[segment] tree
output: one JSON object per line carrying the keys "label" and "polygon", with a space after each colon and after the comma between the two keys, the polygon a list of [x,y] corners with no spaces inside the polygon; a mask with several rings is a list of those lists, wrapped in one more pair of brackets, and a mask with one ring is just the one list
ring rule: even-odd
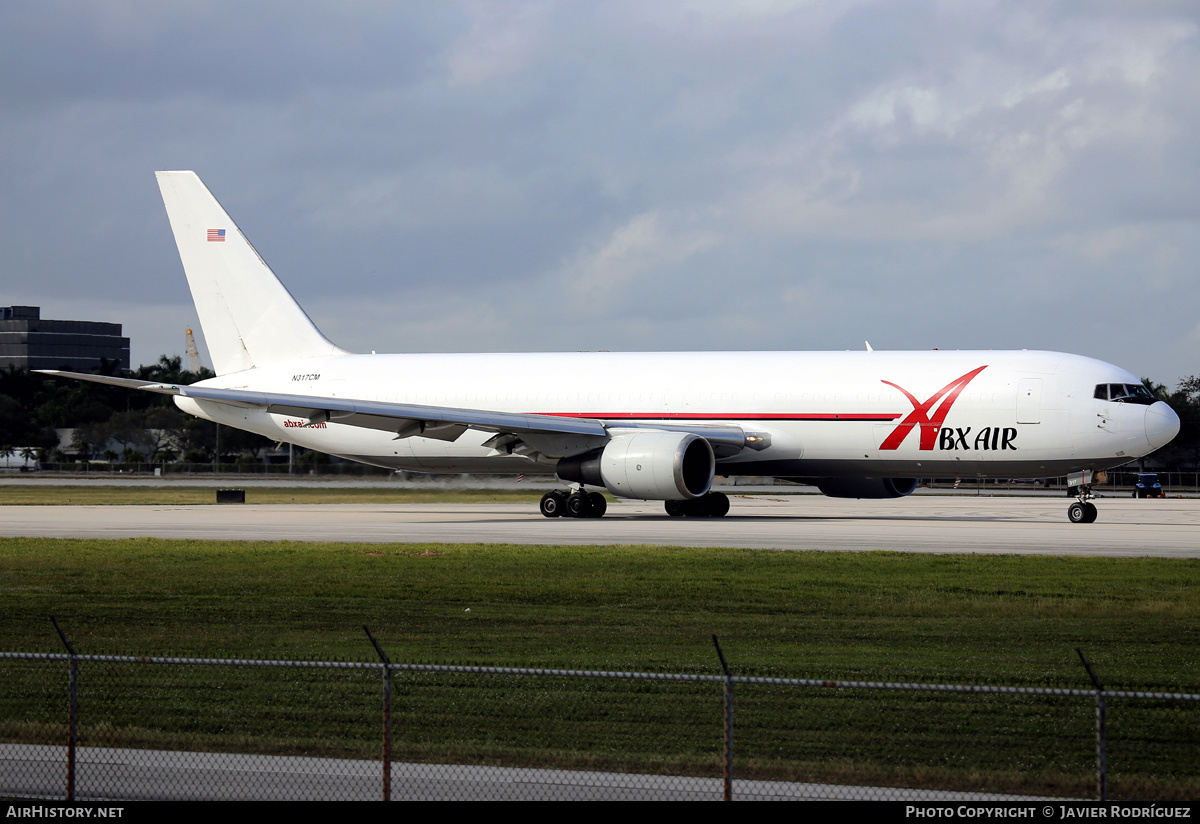
{"label": "tree", "polygon": [[1180,432],[1170,444],[1152,454],[1153,460],[1161,462],[1169,469],[1192,469],[1200,465],[1200,376],[1188,376],[1180,380],[1172,393],[1163,385],[1145,377],[1142,381],[1155,397],[1168,403],[1180,418]]}
{"label": "tree", "polygon": [[104,449],[107,439],[101,431],[101,427],[93,424],[79,427],[75,429],[72,439],[72,447],[77,453],[80,460],[87,461],[99,450]]}
{"label": "tree", "polygon": [[0,430],[8,442],[19,446],[40,447],[51,447],[57,444],[57,437],[52,427],[47,427],[37,414],[40,402],[38,396],[43,381],[39,377],[34,377],[25,369],[9,366],[0,370]]}
{"label": "tree", "polygon": [[1151,393],[1153,395],[1160,400],[1169,402],[1171,395],[1170,391],[1165,384],[1157,383],[1148,378],[1142,378],[1142,382]]}
{"label": "tree", "polygon": [[[204,461],[215,460],[217,424],[192,417],[178,409],[170,397],[105,385],[43,376],[15,367],[0,369],[0,430],[8,443],[53,451],[58,445],[57,428],[76,428],[74,445],[85,459],[107,448],[110,442],[120,446],[122,451],[135,450],[159,462],[187,452],[192,459],[202,453]],[[138,367],[133,373],[137,378],[162,383],[186,385],[215,375],[204,367],[195,373],[183,368],[182,356],[163,355],[154,363]],[[268,439],[230,428],[222,428],[220,442],[222,454],[258,453],[271,443]],[[108,362],[97,373],[116,374],[117,364]]]}
{"label": "tree", "polygon": [[1169,465],[1195,467],[1200,464],[1200,376],[1192,375],[1180,380],[1175,391],[1167,400],[1180,418],[1180,433],[1163,451]]}
{"label": "tree", "polygon": [[215,377],[215,373],[202,366],[198,372],[193,372],[183,369],[181,356],[168,356],[164,354],[160,356],[155,364],[140,366],[134,373],[137,378],[161,383],[186,385],[202,380]]}

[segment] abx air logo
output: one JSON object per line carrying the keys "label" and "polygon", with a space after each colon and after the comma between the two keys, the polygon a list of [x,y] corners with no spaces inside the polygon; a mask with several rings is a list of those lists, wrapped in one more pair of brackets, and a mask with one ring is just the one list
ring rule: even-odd
{"label": "abx air logo", "polygon": [[[947,415],[962,390],[981,372],[988,367],[983,365],[952,381],[925,401],[920,401],[908,391],[894,383],[884,380],[882,382],[895,388],[905,395],[913,406],[913,410],[888,436],[880,446],[880,450],[896,450],[903,442],[914,428],[920,428],[919,450],[933,450],[938,438],[938,434]],[[967,433],[963,433],[964,441]]]}

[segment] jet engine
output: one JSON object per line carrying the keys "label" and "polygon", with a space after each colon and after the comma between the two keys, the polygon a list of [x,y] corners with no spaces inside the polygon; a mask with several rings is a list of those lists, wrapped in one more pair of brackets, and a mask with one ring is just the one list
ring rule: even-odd
{"label": "jet engine", "polygon": [[828,478],[816,481],[816,486],[824,495],[839,498],[878,499],[903,497],[913,493],[918,483],[917,478]]}
{"label": "jet engine", "polygon": [[617,496],[647,500],[679,500],[699,498],[709,491],[715,473],[715,457],[711,445],[703,438],[694,434],[650,430],[615,436],[603,448],[561,459],[557,465],[557,475],[564,480],[604,487]]}

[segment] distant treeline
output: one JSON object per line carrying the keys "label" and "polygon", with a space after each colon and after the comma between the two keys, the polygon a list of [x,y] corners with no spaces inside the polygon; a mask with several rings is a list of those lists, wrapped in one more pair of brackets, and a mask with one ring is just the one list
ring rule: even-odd
{"label": "distant treeline", "polygon": [[[0,371],[0,451],[55,464],[72,459],[60,449],[57,429],[68,428],[77,430],[69,451],[80,458],[132,462],[211,462],[217,459],[218,426],[180,411],[169,396],[37,374],[23,368],[8,367]],[[161,356],[155,364],[139,366],[130,377],[169,384],[189,384],[215,376],[208,368],[193,372],[183,369],[180,356]],[[226,426],[219,429],[220,453],[223,460],[273,447],[273,441]],[[118,375],[116,362],[94,373]]]}

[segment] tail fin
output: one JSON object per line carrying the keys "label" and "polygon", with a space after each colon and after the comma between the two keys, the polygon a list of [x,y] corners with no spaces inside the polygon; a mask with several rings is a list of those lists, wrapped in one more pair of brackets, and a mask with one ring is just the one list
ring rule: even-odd
{"label": "tail fin", "polygon": [[191,171],[159,171],[156,175],[214,368],[219,375],[291,360],[347,354],[324,337],[236,226],[196,174]]}

